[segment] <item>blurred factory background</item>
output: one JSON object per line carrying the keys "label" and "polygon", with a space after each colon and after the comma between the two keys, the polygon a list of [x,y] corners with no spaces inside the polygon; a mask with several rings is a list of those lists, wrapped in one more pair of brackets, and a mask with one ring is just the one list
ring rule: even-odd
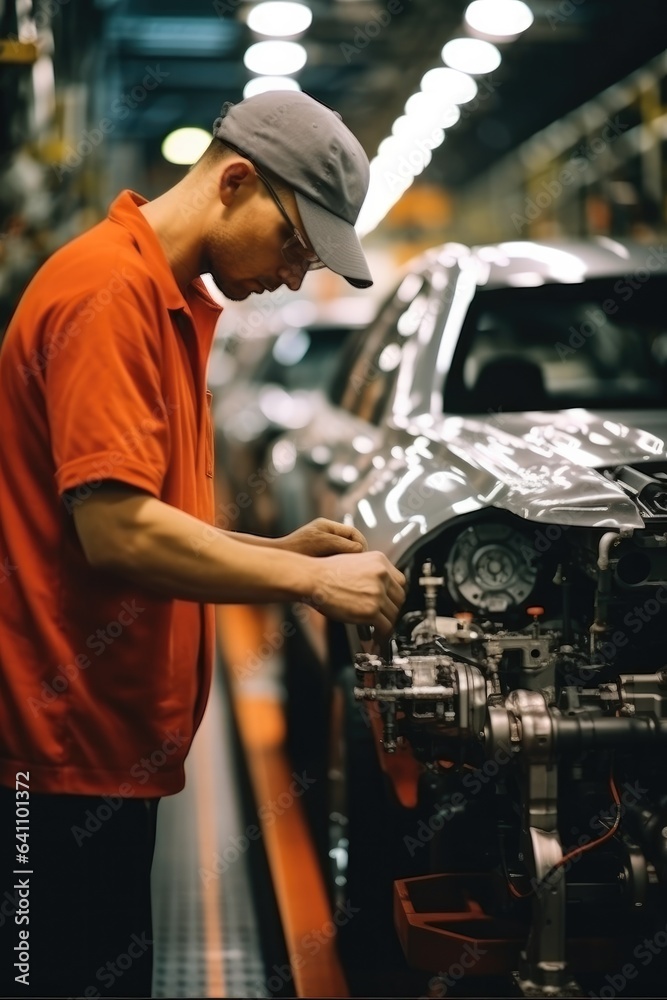
{"label": "blurred factory background", "polygon": [[[285,289],[225,304],[208,370],[216,424],[216,525],[271,534],[290,530],[312,517],[311,506],[338,490],[341,494],[372,461],[380,418],[398,373],[403,341],[430,322],[428,311],[446,285],[442,268],[454,268],[460,247],[401,281],[405,261],[435,244],[515,243],[505,282],[510,292],[551,281],[567,305],[555,318],[567,327],[590,303],[565,287],[586,273],[618,276],[631,256],[617,240],[635,240],[662,251],[667,203],[667,0],[300,0],[291,4],[245,0],[0,0],[0,341],[24,288],[42,262],[61,245],[97,222],[123,187],[153,198],[179,180],[207,145],[221,104],[267,88],[299,88],[339,111],[371,159],[371,186],[358,223],[376,284],[358,291],[325,269],[308,274],[298,294]],[[315,850],[308,846],[306,814],[338,893],[346,840],[330,819],[327,781],[346,767],[328,746],[325,622],[317,613],[284,618],[282,609],[218,608],[219,657],[233,673],[231,711],[218,673],[207,724],[196,746],[185,792],[160,806],[166,836],[159,840],[154,871],[158,925],[154,996],[347,996],[331,938],[336,934]],[[631,304],[627,349],[600,360],[601,386],[609,390],[608,370],[617,357],[637,356],[625,372],[633,406],[646,385],[662,389],[667,334],[657,292]],[[425,980],[403,974],[398,942],[373,949],[351,954],[357,995],[424,996]],[[245,819],[255,822],[249,802],[271,802],[290,784],[293,767],[328,776],[303,800],[270,814],[260,844],[237,850]],[[596,236],[602,242],[564,254],[527,247],[530,240]],[[343,391],[366,366],[381,377],[364,379],[359,410],[344,414]],[[316,415],[332,440],[302,445],[307,473],[299,479],[298,432],[314,426]],[[341,686],[332,717],[355,751],[357,736]],[[515,380],[492,376],[512,396],[527,372],[541,375],[528,352]],[[365,808],[375,809],[374,785],[354,772]],[[313,929],[331,926],[332,934],[303,959]],[[656,345],[647,373],[635,344],[649,340]],[[211,870],[224,847],[243,861]],[[488,412],[515,411],[521,400],[502,400]],[[299,958],[291,993],[286,955]],[[588,351],[577,355],[585,389]],[[544,428],[556,404],[546,398]],[[503,256],[487,247],[487,263]],[[374,512],[365,497],[358,509]]]}
{"label": "blurred factory background", "polygon": [[[374,289],[349,300],[340,280],[324,273],[310,276],[299,297],[327,303],[325,320],[365,320],[395,281],[395,266],[422,248],[447,240],[463,242],[593,234],[653,240],[663,232],[665,211],[666,65],[667,20],[663,0],[475,0],[311,0],[298,8],[231,0],[0,0],[0,330],[4,328],[20,292],[39,263],[55,248],[99,219],[118,190],[128,186],[150,198],[173,183],[196,157],[206,136],[176,130],[208,130],[223,100],[237,101],[259,86],[299,87],[340,111],[373,160],[371,190],[359,223],[377,279]],[[225,311],[224,329],[257,307],[257,301]]]}

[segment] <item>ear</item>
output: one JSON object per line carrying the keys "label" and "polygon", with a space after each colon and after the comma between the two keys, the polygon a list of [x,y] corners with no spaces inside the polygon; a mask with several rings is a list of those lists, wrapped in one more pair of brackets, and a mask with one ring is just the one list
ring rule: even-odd
{"label": "ear", "polygon": [[240,192],[253,186],[256,182],[256,175],[251,163],[243,159],[233,159],[225,162],[219,177],[219,196],[222,203],[226,206],[230,206]]}

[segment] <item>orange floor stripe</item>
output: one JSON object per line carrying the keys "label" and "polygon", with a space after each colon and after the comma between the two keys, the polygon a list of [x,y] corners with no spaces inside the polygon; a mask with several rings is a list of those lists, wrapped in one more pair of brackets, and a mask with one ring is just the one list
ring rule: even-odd
{"label": "orange floor stripe", "polygon": [[[199,856],[201,865],[205,866],[217,850],[215,815],[213,805],[216,794],[215,778],[211,762],[215,758],[210,744],[214,734],[210,725],[205,724],[199,731],[198,738],[193,741],[192,753],[194,757],[193,765],[196,776],[196,806]],[[212,998],[223,998],[227,996],[225,988],[223,948],[223,938],[219,903],[221,888],[220,875],[201,887],[202,899],[207,989],[206,996]]]}
{"label": "orange floor stripe", "polygon": [[337,954],[335,940],[336,927],[312,840],[299,797],[304,792],[297,784],[284,748],[285,722],[280,700],[270,694],[251,694],[243,691],[243,668],[275,624],[272,609],[220,605],[217,610],[218,637],[224,660],[230,671],[233,706],[262,823],[263,835],[297,997],[349,997],[348,987]]}

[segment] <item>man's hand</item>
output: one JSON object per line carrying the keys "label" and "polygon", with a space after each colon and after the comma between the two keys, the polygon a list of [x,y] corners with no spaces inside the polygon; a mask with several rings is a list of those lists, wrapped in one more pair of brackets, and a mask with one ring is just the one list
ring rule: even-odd
{"label": "man's hand", "polygon": [[365,538],[356,528],[321,517],[319,517],[296,530],[290,534],[274,540],[273,547],[314,557],[329,556],[345,553],[361,553],[366,551],[368,546]]}
{"label": "man's hand", "polygon": [[348,555],[335,555],[323,560],[316,587],[311,596],[302,598],[316,609],[331,618],[348,623],[373,625],[376,629],[378,639],[387,638],[391,633],[405,598],[405,578],[381,552],[373,551],[359,554],[352,558]]}
{"label": "man's hand", "polygon": [[[204,603],[262,603],[302,600],[335,620],[376,626],[379,638],[389,635],[404,599],[405,578],[382,553],[365,551],[365,538],[353,528],[320,518],[268,547],[263,539],[242,535],[240,539],[126,484],[102,484],[73,513],[76,528],[86,559],[95,569],[123,577],[161,596]],[[253,545],[243,540],[252,537]]]}

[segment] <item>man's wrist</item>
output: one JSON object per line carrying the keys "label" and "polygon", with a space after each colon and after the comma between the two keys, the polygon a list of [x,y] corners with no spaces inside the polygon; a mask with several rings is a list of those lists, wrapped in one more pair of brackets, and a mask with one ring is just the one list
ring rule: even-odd
{"label": "man's wrist", "polygon": [[286,600],[308,603],[314,603],[321,575],[320,568],[320,560],[300,553],[296,553],[285,548],[277,550],[274,546],[275,556],[269,557],[267,552],[267,567],[271,565],[271,572],[275,574],[275,585],[284,591]]}

